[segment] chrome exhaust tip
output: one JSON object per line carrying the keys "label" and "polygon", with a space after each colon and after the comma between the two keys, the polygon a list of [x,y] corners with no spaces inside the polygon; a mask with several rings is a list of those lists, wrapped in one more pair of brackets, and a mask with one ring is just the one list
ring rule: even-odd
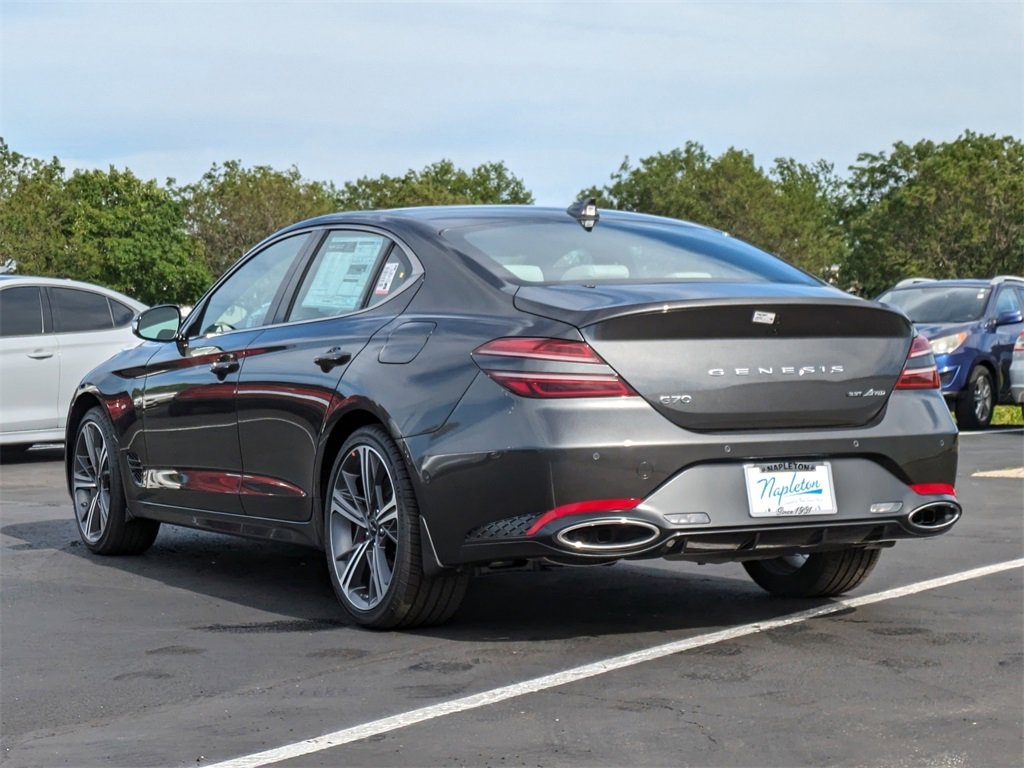
{"label": "chrome exhaust tip", "polygon": [[643,549],[655,542],[661,537],[661,530],[656,526],[646,521],[629,518],[605,518],[586,521],[568,526],[559,531],[554,537],[557,542],[574,551],[585,553],[612,553]]}
{"label": "chrome exhaust tip", "polygon": [[938,501],[923,505],[913,510],[906,518],[907,528],[916,533],[928,534],[944,531],[958,521],[962,513],[962,508],[958,503],[949,501]]}

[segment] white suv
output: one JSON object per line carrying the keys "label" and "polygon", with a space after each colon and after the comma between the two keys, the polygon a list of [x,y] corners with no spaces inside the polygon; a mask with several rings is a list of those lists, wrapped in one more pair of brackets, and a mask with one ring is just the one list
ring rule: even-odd
{"label": "white suv", "polygon": [[117,352],[140,343],[131,331],[131,320],[147,306],[138,301],[103,287],[64,279],[6,275],[0,275],[0,442],[5,454],[42,442],[63,442],[68,407],[79,383],[87,372]]}

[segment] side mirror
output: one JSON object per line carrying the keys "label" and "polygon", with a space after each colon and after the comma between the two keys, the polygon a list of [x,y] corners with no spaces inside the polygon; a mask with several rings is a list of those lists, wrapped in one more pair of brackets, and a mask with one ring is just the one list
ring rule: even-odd
{"label": "side mirror", "polygon": [[160,305],[144,311],[133,320],[132,330],[135,335],[142,339],[152,341],[171,341],[176,340],[181,322],[181,316],[179,308],[173,305]]}
{"label": "side mirror", "polygon": [[1024,314],[1019,310],[1006,310],[998,314],[995,320],[995,325],[998,326],[1021,323],[1024,319]]}

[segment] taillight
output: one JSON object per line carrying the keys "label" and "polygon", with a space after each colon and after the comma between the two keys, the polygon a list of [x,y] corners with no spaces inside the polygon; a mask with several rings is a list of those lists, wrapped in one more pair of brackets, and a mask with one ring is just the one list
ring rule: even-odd
{"label": "taillight", "polygon": [[474,354],[526,358],[541,360],[603,364],[603,360],[586,342],[544,338],[524,338],[510,337],[493,340],[479,347]]}
{"label": "taillight", "polygon": [[946,495],[955,496],[956,494],[954,486],[950,484],[940,483],[924,483],[910,486],[913,491],[920,495]]}
{"label": "taillight", "polygon": [[603,499],[572,503],[563,505],[550,510],[539,516],[526,532],[526,536],[533,536],[542,528],[552,521],[566,516],[602,512],[621,512],[635,508],[643,500],[639,498],[623,498],[621,499]]}
{"label": "taillight", "polygon": [[895,386],[896,389],[936,389],[940,387],[940,379],[935,361],[929,341],[918,334],[913,339],[904,368]]}
{"label": "taillight", "polygon": [[609,397],[637,396],[635,392],[586,342],[545,338],[510,337],[493,340],[476,349],[473,354],[477,363],[488,376],[508,390],[522,397],[538,398]]}
{"label": "taillight", "polygon": [[1013,351],[1016,353],[1024,353],[1024,332],[1021,332],[1016,341]]}

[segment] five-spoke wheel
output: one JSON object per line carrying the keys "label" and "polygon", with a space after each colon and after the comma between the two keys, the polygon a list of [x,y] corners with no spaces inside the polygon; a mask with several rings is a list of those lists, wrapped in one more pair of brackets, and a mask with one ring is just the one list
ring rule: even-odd
{"label": "five-spoke wheel", "polygon": [[464,595],[468,576],[452,571],[429,577],[424,574],[420,541],[420,521],[413,487],[399,450],[381,427],[369,426],[358,429],[346,440],[334,464],[325,501],[325,547],[332,586],[346,612],[360,625],[377,628],[434,624],[444,621],[454,613]]}
{"label": "five-spoke wheel", "polygon": [[82,540],[91,551],[103,555],[139,554],[150,547],[159,531],[159,523],[151,520],[130,518],[117,459],[118,443],[109,417],[101,407],[94,407],[85,414],[79,424],[74,442],[71,484],[76,523]]}
{"label": "five-spoke wheel", "polygon": [[989,426],[994,411],[995,399],[992,377],[988,370],[980,365],[971,370],[967,386],[956,403],[955,410],[960,429],[984,429]]}
{"label": "five-spoke wheel", "polygon": [[106,441],[98,423],[95,419],[83,420],[75,442],[72,485],[76,516],[80,534],[86,544],[96,545],[107,528],[110,510],[110,459]]}

